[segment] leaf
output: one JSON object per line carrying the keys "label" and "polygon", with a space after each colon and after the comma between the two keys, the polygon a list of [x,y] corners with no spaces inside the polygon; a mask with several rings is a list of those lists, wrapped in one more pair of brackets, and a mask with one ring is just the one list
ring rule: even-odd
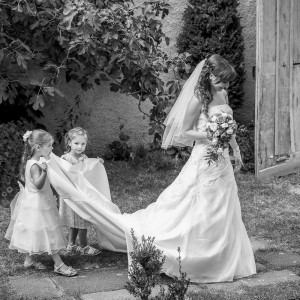
{"label": "leaf", "polygon": [[118,92],[120,87],[119,86],[118,84],[112,83],[110,85],[110,90],[116,92]]}
{"label": "leaf", "polygon": [[66,97],[59,89],[55,88],[54,89],[55,93],[61,97]]}
{"label": "leaf", "polygon": [[50,96],[54,96],[54,87],[44,87],[43,89],[46,94],[47,92]]}
{"label": "leaf", "polygon": [[24,58],[21,54],[18,54],[17,57],[17,63],[18,65],[24,67],[22,68],[27,69],[27,63]]}
{"label": "leaf", "polygon": [[0,64],[3,59],[4,57],[4,50],[2,49],[0,49]]}
{"label": "leaf", "polygon": [[107,43],[110,38],[110,33],[108,32],[102,36],[104,43],[107,44]]}
{"label": "leaf", "polygon": [[76,6],[74,5],[73,4],[71,1],[67,1],[67,2],[63,11],[64,16],[65,15],[69,15],[75,8],[76,10]]}
{"label": "leaf", "polygon": [[62,22],[63,24],[66,23],[66,29],[69,30],[71,29],[71,26],[73,19],[77,13],[77,11],[73,11],[65,17],[63,18]]}
{"label": "leaf", "polygon": [[167,46],[169,46],[170,40],[170,38],[169,37],[165,37],[165,41]]}
{"label": "leaf", "polygon": [[105,74],[101,73],[99,76],[102,81],[109,81],[109,79]]}
{"label": "leaf", "polygon": [[7,93],[5,93],[5,91],[1,89],[0,90],[0,105],[2,102],[2,100],[5,101],[9,98],[8,97]]}
{"label": "leaf", "polygon": [[33,108],[34,110],[38,110],[40,105],[40,107],[44,107],[45,103],[43,95],[39,94],[36,94],[32,96],[29,101],[29,104],[33,104]]}
{"label": "leaf", "polygon": [[139,39],[137,40],[140,45],[144,47],[146,46],[144,41],[141,39]]}
{"label": "leaf", "polygon": [[30,25],[30,29],[32,30],[39,26],[40,20],[38,20],[38,21]]}
{"label": "leaf", "polygon": [[117,51],[119,46],[119,42],[117,40],[113,40],[112,45],[113,50],[116,51]]}
{"label": "leaf", "polygon": [[57,41],[58,40],[60,45],[63,45],[64,41],[68,41],[69,39],[64,37],[64,36],[61,35],[57,37]]}

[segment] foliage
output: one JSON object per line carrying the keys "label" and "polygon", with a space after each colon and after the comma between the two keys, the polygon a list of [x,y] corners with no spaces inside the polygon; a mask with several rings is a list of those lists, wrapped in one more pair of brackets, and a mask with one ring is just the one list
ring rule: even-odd
{"label": "foliage", "polygon": [[23,146],[23,141],[22,136],[26,130],[30,129],[28,125],[20,121],[12,122],[0,124],[0,141],[1,139],[0,148],[0,188],[1,198],[4,204],[8,204],[8,201],[12,200],[13,195],[17,193],[19,189],[17,182],[17,178],[19,177],[19,167],[22,154]]}
{"label": "foliage", "polygon": [[83,106],[82,108],[80,96],[76,96],[73,104],[68,104],[63,113],[64,118],[61,122],[60,119],[57,119],[58,123],[60,121],[57,132],[56,133],[56,137],[60,144],[64,139],[64,137],[67,132],[73,128],[78,126],[83,127],[81,124],[81,119],[83,115],[85,115],[89,116],[89,113],[83,111]]}
{"label": "foliage", "polygon": [[[162,251],[153,246],[154,238],[149,237],[146,239],[143,235],[140,244],[137,239],[132,228],[131,230],[133,250],[130,254],[132,262],[129,268],[129,280],[126,285],[126,289],[134,296],[145,300],[150,299],[151,291],[159,281],[165,259]],[[179,257],[177,259],[179,263],[179,277],[175,276],[172,281],[167,283],[167,290],[162,286],[160,286],[160,293],[152,299],[177,300],[184,300],[190,281],[191,280],[186,279],[187,274],[182,271],[181,263],[180,248],[178,248]]]}
{"label": "foliage", "polygon": [[16,0],[0,0],[0,102],[7,101],[12,104],[20,100],[27,101],[36,110],[46,105],[55,96],[66,97],[57,87],[63,75],[67,81],[73,80],[80,84],[83,91],[90,89],[104,81],[110,81],[110,87],[112,91],[130,94],[138,100],[138,106],[141,111],[141,101],[149,100],[154,104],[149,114],[142,112],[150,118],[150,127],[149,134],[153,135],[154,141],[159,142],[163,129],[162,121],[165,117],[164,109],[180,90],[180,80],[170,81],[166,86],[160,77],[162,73],[175,68],[179,65],[181,69],[189,70],[189,65],[185,64],[185,54],[177,58],[170,58],[162,51],[160,46],[163,41],[169,44],[169,38],[163,33],[160,18],[164,18],[167,14],[170,6],[163,0],[144,1],[141,5],[137,5],[131,0]]}
{"label": "foliage", "polygon": [[131,230],[133,251],[128,254],[131,256],[132,262],[129,268],[129,280],[126,284],[126,288],[132,296],[138,297],[143,300],[146,300],[150,298],[152,288],[154,288],[156,284],[158,284],[160,275],[165,259],[161,250],[157,249],[153,244],[154,238],[149,237],[146,239],[143,235],[140,244],[134,234],[134,230],[132,228]]}
{"label": "foliage", "polygon": [[164,150],[157,148],[150,147],[146,148],[142,143],[132,148],[130,164],[136,169],[140,167],[147,168],[150,172],[154,172],[160,170],[170,170],[175,169],[182,163],[182,159],[177,156],[175,158],[167,154]]}
{"label": "foliage", "polygon": [[108,160],[124,160],[126,161],[130,159],[132,150],[132,147],[128,142],[130,138],[123,130],[124,126],[122,123],[119,127],[120,130],[119,135],[119,140],[115,140],[107,145],[107,150],[105,154],[104,153],[104,158]]}
{"label": "foliage", "polygon": [[237,12],[238,0],[189,0],[189,4],[184,12],[183,19],[184,23],[181,34],[178,36],[177,45],[180,53],[186,52],[190,53],[189,61],[194,67],[209,54],[217,53],[221,55],[230,62],[234,66],[238,76],[230,86],[229,91],[229,100],[232,107],[240,107],[242,104],[243,91],[242,86],[244,79],[244,45],[240,20]]}
{"label": "foliage", "polygon": [[184,272],[182,272],[181,259],[180,252],[180,248],[178,248],[178,251],[179,255],[177,259],[179,263],[179,277],[175,276],[174,275],[173,281],[167,283],[167,292],[164,287],[161,286],[159,295],[154,299],[173,300],[182,300],[186,299],[185,296],[188,290],[189,284],[190,284],[190,280],[186,278],[187,274]]}
{"label": "foliage", "polygon": [[255,140],[254,123],[252,123],[248,125],[243,125],[239,124],[238,127],[236,135],[236,139],[240,149],[243,162],[244,165],[241,170],[245,172],[249,171],[250,172],[254,172],[255,166]]}

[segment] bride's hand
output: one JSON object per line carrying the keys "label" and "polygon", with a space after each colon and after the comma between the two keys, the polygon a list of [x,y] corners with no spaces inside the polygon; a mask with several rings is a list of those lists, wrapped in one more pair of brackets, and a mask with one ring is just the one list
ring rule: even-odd
{"label": "bride's hand", "polygon": [[101,158],[97,157],[97,158],[101,164],[104,164],[104,160]]}

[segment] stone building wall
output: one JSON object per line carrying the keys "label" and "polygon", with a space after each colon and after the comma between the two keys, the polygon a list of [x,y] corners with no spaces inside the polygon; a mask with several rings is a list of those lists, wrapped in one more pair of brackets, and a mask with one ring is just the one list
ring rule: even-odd
{"label": "stone building wall", "polygon": [[[125,132],[130,136],[130,143],[135,144],[142,143],[146,144],[150,142],[151,138],[148,134],[148,121],[138,109],[137,100],[131,97],[116,93],[110,92],[108,84],[95,85],[94,89],[84,93],[81,92],[79,86],[74,83],[67,84],[62,82],[61,88],[68,97],[68,99],[58,99],[54,102],[49,103],[43,110],[45,118],[41,120],[47,127],[49,131],[54,132],[58,130],[64,117],[64,113],[68,104],[72,103],[77,93],[81,93],[83,101],[81,105],[81,110],[83,114],[79,125],[83,126],[88,130],[90,137],[90,143],[89,147],[93,154],[101,156],[104,152],[107,144],[114,140],[118,139],[119,127],[123,123]],[[245,40],[245,65],[247,73],[247,77],[244,85],[245,95],[245,99],[243,108],[239,110],[237,118],[248,124],[254,117],[254,112],[255,82],[252,76],[252,68],[255,64],[255,0],[242,0],[239,6],[239,12],[241,16],[241,21],[244,28],[243,32]],[[182,15],[187,4],[187,0],[169,0],[172,7],[169,15],[163,21],[164,27],[164,31],[170,38],[170,46],[164,46],[164,50],[171,55],[176,55],[176,38],[181,29],[182,23]],[[151,106],[151,103],[143,103],[142,109],[148,112]]]}

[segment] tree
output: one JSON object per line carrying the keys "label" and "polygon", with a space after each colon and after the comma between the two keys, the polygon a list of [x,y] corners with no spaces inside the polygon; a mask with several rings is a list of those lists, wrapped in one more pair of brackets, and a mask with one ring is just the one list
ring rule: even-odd
{"label": "tree", "polygon": [[195,66],[209,54],[217,53],[221,55],[231,63],[233,64],[237,73],[237,77],[234,82],[230,85],[229,91],[229,100],[233,108],[242,106],[244,74],[245,76],[244,65],[244,45],[240,20],[237,10],[238,0],[189,0],[190,5],[186,9],[183,16],[184,23],[181,34],[178,36],[177,45],[180,53],[188,51],[191,55],[189,59],[192,66]]}
{"label": "tree", "polygon": [[165,116],[164,110],[170,100],[178,91],[180,86],[176,80],[171,82],[166,88],[160,77],[161,72],[168,72],[170,65],[185,64],[182,59],[172,60],[162,51],[160,45],[163,40],[168,44],[169,40],[162,31],[162,24],[159,18],[164,18],[168,13],[169,6],[164,0],[146,1],[140,5],[135,5],[133,0],[0,0],[0,102],[7,101],[11,104],[24,100],[36,110],[45,105],[55,95],[64,96],[57,87],[61,73],[65,74],[67,81],[74,80],[80,84],[82,89],[87,90],[93,87],[94,82],[99,85],[103,81],[110,81],[110,86],[112,91],[129,94],[138,99],[140,105],[141,101],[149,100],[154,104],[150,112],[150,125],[149,134],[153,134],[155,142],[159,141],[163,130],[162,121]]}

